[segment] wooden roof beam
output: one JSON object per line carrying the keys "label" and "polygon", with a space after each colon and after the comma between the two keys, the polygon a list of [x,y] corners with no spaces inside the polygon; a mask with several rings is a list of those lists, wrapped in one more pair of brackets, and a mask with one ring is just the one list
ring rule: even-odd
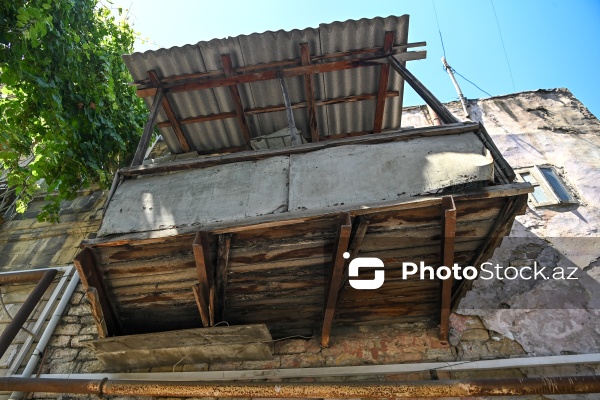
{"label": "wooden roof beam", "polygon": [[[329,53],[310,57],[310,63],[316,63],[332,59],[380,53],[383,53],[383,47],[373,47],[371,48],[366,48],[333,53]],[[236,74],[240,74],[262,70],[270,68],[281,68],[291,66],[296,66],[301,65],[301,57],[295,59],[291,59],[258,64],[235,67],[233,71]],[[212,71],[200,72],[163,77],[161,82],[167,83],[222,76],[224,71],[214,70]],[[392,50],[394,54],[402,51],[408,48],[421,47],[426,46],[426,42],[415,42],[394,46]],[[147,85],[151,83],[148,79],[133,81],[133,85]]]}
{"label": "wooden roof beam", "polygon": [[349,213],[344,212],[339,214],[339,223],[337,233],[336,243],[334,250],[331,274],[329,282],[324,315],[324,319],[322,328],[321,343],[321,347],[329,347],[330,343],[330,333],[335,313],[336,306],[343,277],[344,267],[346,260],[343,256],[348,248],[352,228],[352,224]]}
{"label": "wooden roof beam", "polygon": [[[167,116],[169,123],[175,133],[183,152],[190,152],[191,149],[185,136],[183,132],[180,124],[173,110],[167,95],[165,94],[162,99],[162,106],[164,111]],[[160,88],[161,83],[157,73],[155,70],[147,71],[151,83],[156,86]]]}
{"label": "wooden roof beam", "polygon": [[[234,84],[229,86],[228,86],[232,102],[233,102],[236,115],[245,146],[250,150],[250,135],[249,128],[242,102],[238,86]],[[226,77],[234,77],[232,62],[230,54],[222,54],[221,59]]]}
{"label": "wooden roof beam", "polygon": [[[313,82],[311,75],[304,75],[305,96],[307,101],[307,105],[309,121],[309,125],[311,134],[311,141],[314,143],[319,141],[318,123],[317,122],[315,99]],[[311,65],[309,43],[300,43],[301,57],[301,61],[303,66]]]}
{"label": "wooden roof beam", "polygon": [[[330,99],[318,100],[313,103],[318,107],[328,105],[355,102],[374,99],[377,97],[377,93],[365,94]],[[224,112],[226,113],[209,114],[211,115],[191,117],[179,120],[180,125],[184,125],[198,123],[237,117],[236,112]],[[274,105],[276,106],[271,106],[248,109],[244,110],[245,116],[265,113],[285,111],[286,109],[285,105]],[[299,109],[309,107],[308,102],[291,103],[291,109]],[[389,98],[399,96],[399,91],[389,91],[384,95]],[[168,120],[157,124],[158,128],[162,128],[172,126]]]}
{"label": "wooden roof beam", "polygon": [[[442,196],[442,265],[452,269],[454,262],[454,254],[457,212],[453,196]],[[440,322],[440,342],[447,345],[449,330],[449,321],[451,305],[452,291],[452,273],[448,278],[442,281],[441,309]]]}
{"label": "wooden roof beam", "polygon": [[[377,61],[389,56],[384,53],[378,53],[371,56],[346,60],[336,61],[300,66],[295,66],[283,68],[272,68],[261,72],[249,73],[220,77],[222,76],[208,78],[184,83],[163,85],[161,88],[167,90],[171,93],[177,93],[250,83],[277,79],[281,76],[283,78],[338,71],[357,68],[375,66],[381,65]],[[395,56],[402,62],[412,60],[424,59],[426,56],[426,51],[415,51],[411,52],[402,52]],[[158,88],[154,87],[138,88],[137,93],[139,97],[146,97],[155,95]]]}
{"label": "wooden roof beam", "polygon": [[[390,63],[386,63],[381,65],[379,80],[379,84],[373,129],[373,133],[381,133],[382,129],[386,95],[389,77]],[[392,50],[394,41],[394,32],[392,31],[385,32],[383,51],[390,55]]]}
{"label": "wooden roof beam", "polygon": [[112,302],[109,301],[110,297],[97,261],[96,255],[90,247],[84,247],[76,256],[73,261],[85,290],[92,309],[92,314],[96,323],[100,335],[109,336],[122,334],[122,328],[118,313]]}
{"label": "wooden roof beam", "polygon": [[212,291],[214,294],[214,272],[210,255],[209,238],[208,232],[199,230],[196,234],[192,245],[198,278],[199,283],[193,286],[193,291],[200,314],[203,326],[208,327],[214,325],[214,312],[215,306],[214,296],[210,296]]}

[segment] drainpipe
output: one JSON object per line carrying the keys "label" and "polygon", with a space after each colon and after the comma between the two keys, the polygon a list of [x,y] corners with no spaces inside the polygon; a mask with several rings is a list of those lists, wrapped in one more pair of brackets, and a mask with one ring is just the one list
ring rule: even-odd
{"label": "drainpipe", "polygon": [[0,390],[17,390],[29,392],[92,394],[100,397],[109,395],[114,396],[177,397],[283,398],[394,398],[439,397],[496,396],[600,393],[600,376],[572,376],[565,377],[443,380],[445,381],[326,383],[235,383],[224,384],[189,382],[93,380],[26,378],[0,378]]}
{"label": "drainpipe", "polygon": [[[12,342],[19,332],[31,313],[35,308],[52,282],[58,271],[55,269],[51,269],[44,272],[38,283],[5,329],[0,337],[0,357],[2,357]],[[21,279],[20,277],[16,277],[13,279]]]}
{"label": "drainpipe", "polygon": [[[46,327],[25,368],[19,379],[26,379],[30,377],[46,347],[49,340],[60,320],[62,315],[72,296],[80,280],[77,271],[73,271],[73,276],[54,312]],[[23,395],[18,391],[14,391],[9,399],[20,399]],[[10,390],[21,390],[15,387]]]}

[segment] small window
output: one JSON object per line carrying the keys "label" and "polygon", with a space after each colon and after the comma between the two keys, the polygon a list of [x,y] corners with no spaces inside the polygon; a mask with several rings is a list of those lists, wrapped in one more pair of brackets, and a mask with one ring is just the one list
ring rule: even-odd
{"label": "small window", "polygon": [[572,204],[577,203],[575,199],[570,193],[552,166],[543,165],[524,168],[515,171],[517,175],[517,180],[523,182],[528,182],[534,187],[534,191],[530,195],[529,199],[536,207],[560,204]]}
{"label": "small window", "polygon": [[533,187],[533,193],[529,194],[529,199],[535,207],[548,206],[558,204],[571,204],[578,203],[570,193],[552,166],[544,165],[537,165],[532,167],[524,168],[515,171],[517,175],[517,180],[521,182],[529,182]]}

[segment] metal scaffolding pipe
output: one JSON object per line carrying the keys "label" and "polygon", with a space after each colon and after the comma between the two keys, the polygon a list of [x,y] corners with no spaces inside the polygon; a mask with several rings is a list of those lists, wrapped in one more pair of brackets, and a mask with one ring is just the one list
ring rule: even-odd
{"label": "metal scaffolding pipe", "polygon": [[230,383],[224,384],[212,383],[152,381],[86,380],[30,378],[0,378],[0,391],[15,390],[29,392],[59,393],[131,396],[176,397],[287,398],[386,398],[433,397],[498,396],[600,393],[600,376],[573,376],[569,377],[449,380],[439,381],[340,383]]}
{"label": "metal scaffolding pipe", "polygon": [[27,320],[30,314],[35,308],[52,282],[58,271],[55,269],[49,269],[43,273],[41,278],[33,290],[29,295],[23,304],[2,333],[0,337],[0,357],[2,357]]}

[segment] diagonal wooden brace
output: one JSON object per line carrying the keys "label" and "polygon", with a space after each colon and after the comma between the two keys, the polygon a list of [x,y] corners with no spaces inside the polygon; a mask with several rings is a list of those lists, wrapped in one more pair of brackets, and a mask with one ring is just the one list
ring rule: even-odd
{"label": "diagonal wooden brace", "polygon": [[214,291],[214,271],[210,255],[209,238],[208,232],[204,231],[199,231],[196,235],[193,244],[193,249],[198,279],[198,283],[192,287],[201,318],[204,327],[208,327],[214,325],[214,311],[215,305],[214,294],[211,308],[211,291]]}
{"label": "diagonal wooden brace", "polygon": [[348,213],[344,212],[339,215],[338,235],[336,240],[336,244],[334,248],[332,268],[328,289],[325,308],[321,339],[321,347],[329,347],[330,343],[330,333],[332,325],[339,292],[342,283],[345,261],[344,254],[348,249],[352,227],[352,222]]}

